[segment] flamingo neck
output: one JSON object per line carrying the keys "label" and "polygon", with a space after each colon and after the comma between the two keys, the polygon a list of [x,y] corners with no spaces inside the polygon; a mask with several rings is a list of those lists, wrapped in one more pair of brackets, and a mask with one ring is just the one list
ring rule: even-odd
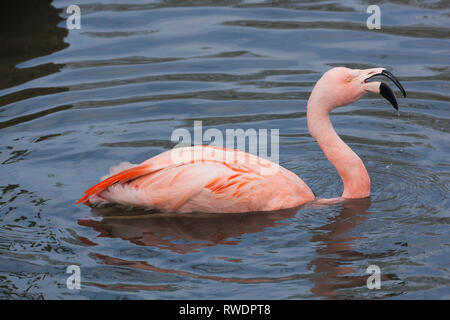
{"label": "flamingo neck", "polygon": [[331,123],[329,113],[335,107],[330,104],[324,105],[324,99],[315,99],[311,95],[307,108],[307,118],[308,126],[311,136],[315,138],[323,152],[336,169],[342,180],[344,185],[343,198],[364,198],[370,196],[370,179],[367,171],[362,161],[354,151],[338,136]]}

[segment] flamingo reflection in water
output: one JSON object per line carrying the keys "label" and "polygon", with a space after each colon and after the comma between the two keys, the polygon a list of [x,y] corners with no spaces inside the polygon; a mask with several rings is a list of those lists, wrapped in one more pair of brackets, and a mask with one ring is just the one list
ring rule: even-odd
{"label": "flamingo reflection in water", "polygon": [[[130,218],[130,212],[122,213],[118,207],[92,209],[94,215],[100,216],[102,220],[90,219],[78,220],[80,225],[92,228],[99,233],[98,237],[119,238],[140,246],[147,246],[180,254],[195,254],[203,248],[221,245],[239,245],[242,237],[247,234],[257,234],[268,228],[281,226],[284,228],[293,222],[299,209],[295,208],[274,212],[247,213],[238,215],[220,214],[163,214],[143,212]],[[350,200],[334,205],[341,210],[338,214],[330,218],[328,223],[312,230],[310,241],[316,249],[316,254],[307,266],[314,274],[295,274],[279,277],[261,277],[245,278],[208,275],[168,268],[161,268],[153,265],[146,261],[131,261],[96,253],[95,256],[106,265],[119,266],[154,272],[179,275],[190,278],[239,283],[271,283],[283,281],[295,281],[299,279],[310,279],[314,285],[311,291],[315,296],[334,299],[341,297],[338,289],[365,287],[368,275],[357,276],[353,275],[360,270],[348,265],[352,262],[368,260],[370,257],[355,250],[356,244],[364,238],[357,235],[349,235],[355,228],[366,220],[371,203],[370,198]],[[242,262],[234,257],[215,257],[231,263]],[[85,244],[96,245],[95,240],[81,239]],[[320,206],[315,205],[312,209],[321,210]],[[145,285],[137,288],[145,290]]]}

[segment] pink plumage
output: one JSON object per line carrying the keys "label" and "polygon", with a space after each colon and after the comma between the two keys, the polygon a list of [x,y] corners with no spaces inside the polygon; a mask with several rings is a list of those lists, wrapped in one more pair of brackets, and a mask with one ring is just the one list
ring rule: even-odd
{"label": "pink plumage", "polygon": [[93,204],[112,203],[156,209],[167,212],[229,212],[229,213],[277,210],[289,207],[294,207],[310,201],[314,199],[314,195],[307,185],[295,174],[274,163],[240,151],[208,146],[195,146],[193,147],[169,150],[138,165],[107,177],[101,182],[87,191],[85,196],[79,202]]}

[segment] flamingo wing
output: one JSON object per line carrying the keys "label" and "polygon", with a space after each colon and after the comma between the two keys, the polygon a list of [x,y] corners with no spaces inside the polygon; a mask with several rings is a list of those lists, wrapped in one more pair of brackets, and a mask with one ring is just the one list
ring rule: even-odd
{"label": "flamingo wing", "polygon": [[187,148],[174,149],[163,153],[140,164],[112,175],[86,191],[85,196],[78,201],[91,204],[112,202],[127,205],[153,208],[169,212],[231,212],[270,211],[294,207],[315,199],[314,195],[306,184],[295,174],[273,163],[241,151],[207,146],[196,146]]}

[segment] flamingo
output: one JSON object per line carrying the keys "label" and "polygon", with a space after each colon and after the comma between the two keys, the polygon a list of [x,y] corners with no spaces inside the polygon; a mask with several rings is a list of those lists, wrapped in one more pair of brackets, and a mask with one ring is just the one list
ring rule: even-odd
{"label": "flamingo", "polygon": [[319,203],[365,198],[370,195],[370,178],[362,161],[358,156],[336,133],[330,121],[329,114],[333,109],[356,102],[368,92],[379,93],[398,111],[398,105],[392,89],[385,83],[372,80],[376,76],[388,77],[401,91],[406,98],[406,92],[395,76],[384,68],[373,68],[361,70],[342,67],[335,67],[324,73],[314,86],[307,103],[307,123],[310,134],[315,139],[327,158],[336,169],[343,182],[344,189],[341,196],[333,199],[318,199],[307,185],[294,173],[270,161],[242,151],[211,146],[198,145],[190,147],[168,150],[137,165],[125,162],[110,168],[110,173],[97,184],[85,191],[85,195],[76,202],[94,206],[110,203],[158,210],[162,212],[183,213],[199,212],[208,213],[233,213],[273,211],[297,207],[315,200]]}

